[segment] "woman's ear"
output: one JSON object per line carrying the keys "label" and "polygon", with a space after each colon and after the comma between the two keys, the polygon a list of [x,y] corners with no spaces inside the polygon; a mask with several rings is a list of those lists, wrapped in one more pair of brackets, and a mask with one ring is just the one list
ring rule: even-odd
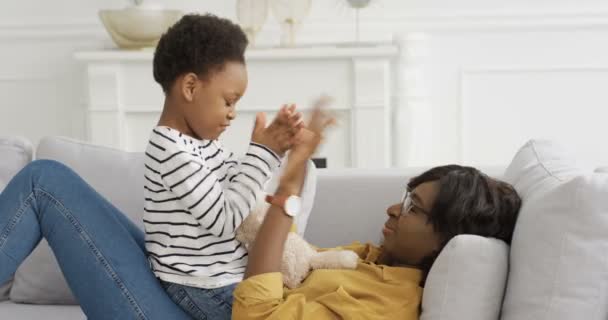
{"label": "woman's ear", "polygon": [[197,87],[198,76],[196,74],[192,73],[188,73],[182,77],[181,84],[181,90],[180,90],[184,99],[188,102],[192,102],[194,99]]}

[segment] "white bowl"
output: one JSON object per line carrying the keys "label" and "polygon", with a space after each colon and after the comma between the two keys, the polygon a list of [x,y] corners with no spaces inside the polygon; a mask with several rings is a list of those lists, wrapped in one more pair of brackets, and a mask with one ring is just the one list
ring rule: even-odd
{"label": "white bowl", "polygon": [[119,10],[99,10],[99,16],[106,29],[118,47],[125,49],[138,49],[150,47],[155,47],[163,33],[183,16],[182,12],[178,10],[166,10],[153,7],[134,6]]}

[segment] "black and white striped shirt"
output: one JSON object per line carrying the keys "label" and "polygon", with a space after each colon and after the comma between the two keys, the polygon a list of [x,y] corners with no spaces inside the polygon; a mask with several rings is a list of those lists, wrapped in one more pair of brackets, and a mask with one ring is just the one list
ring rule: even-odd
{"label": "black and white striped shirt", "polygon": [[238,160],[217,141],[195,139],[168,127],[155,127],[152,132],[146,149],[145,166],[145,205],[144,222],[146,234],[146,247],[152,267],[157,277],[164,281],[202,288],[217,288],[241,281],[247,262],[247,251],[235,238],[235,231],[254,207],[273,171],[280,165],[280,158],[265,146],[251,143],[245,156]]}

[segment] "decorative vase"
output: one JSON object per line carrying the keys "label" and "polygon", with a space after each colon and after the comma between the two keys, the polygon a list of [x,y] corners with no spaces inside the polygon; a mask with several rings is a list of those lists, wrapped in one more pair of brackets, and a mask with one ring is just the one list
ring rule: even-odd
{"label": "decorative vase", "polygon": [[302,22],[309,14],[311,6],[311,0],[272,0],[271,4],[274,16],[276,17],[281,27],[281,46],[286,46],[291,47],[295,45],[296,32]]}
{"label": "decorative vase", "polygon": [[167,29],[175,23],[183,16],[183,12],[176,10],[165,9],[161,6],[152,4],[147,4],[140,1],[136,1],[137,4],[118,10],[99,10],[99,17],[110,36],[117,46],[122,49],[137,49],[154,48],[162,35]]}
{"label": "decorative vase", "polygon": [[246,34],[251,45],[255,45],[255,38],[264,25],[267,19],[269,8],[268,0],[237,0],[237,18],[241,27]]}

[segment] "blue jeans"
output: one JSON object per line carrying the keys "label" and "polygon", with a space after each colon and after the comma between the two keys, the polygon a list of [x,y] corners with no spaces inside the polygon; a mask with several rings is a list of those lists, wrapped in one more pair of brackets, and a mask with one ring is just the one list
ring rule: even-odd
{"label": "blue jeans", "polygon": [[89,319],[190,319],[188,315],[172,301],[151,270],[146,255],[143,232],[116,208],[102,197],[70,169],[54,161],[33,161],[15,176],[0,195],[0,284],[6,282],[44,236],[47,240],[55,255],[71,289]]}
{"label": "blue jeans", "polygon": [[161,281],[163,286],[169,294],[172,300],[188,313],[193,319],[202,320],[231,320],[233,297],[233,292],[237,284],[227,286],[213,289],[204,289],[186,286],[178,284]]}

